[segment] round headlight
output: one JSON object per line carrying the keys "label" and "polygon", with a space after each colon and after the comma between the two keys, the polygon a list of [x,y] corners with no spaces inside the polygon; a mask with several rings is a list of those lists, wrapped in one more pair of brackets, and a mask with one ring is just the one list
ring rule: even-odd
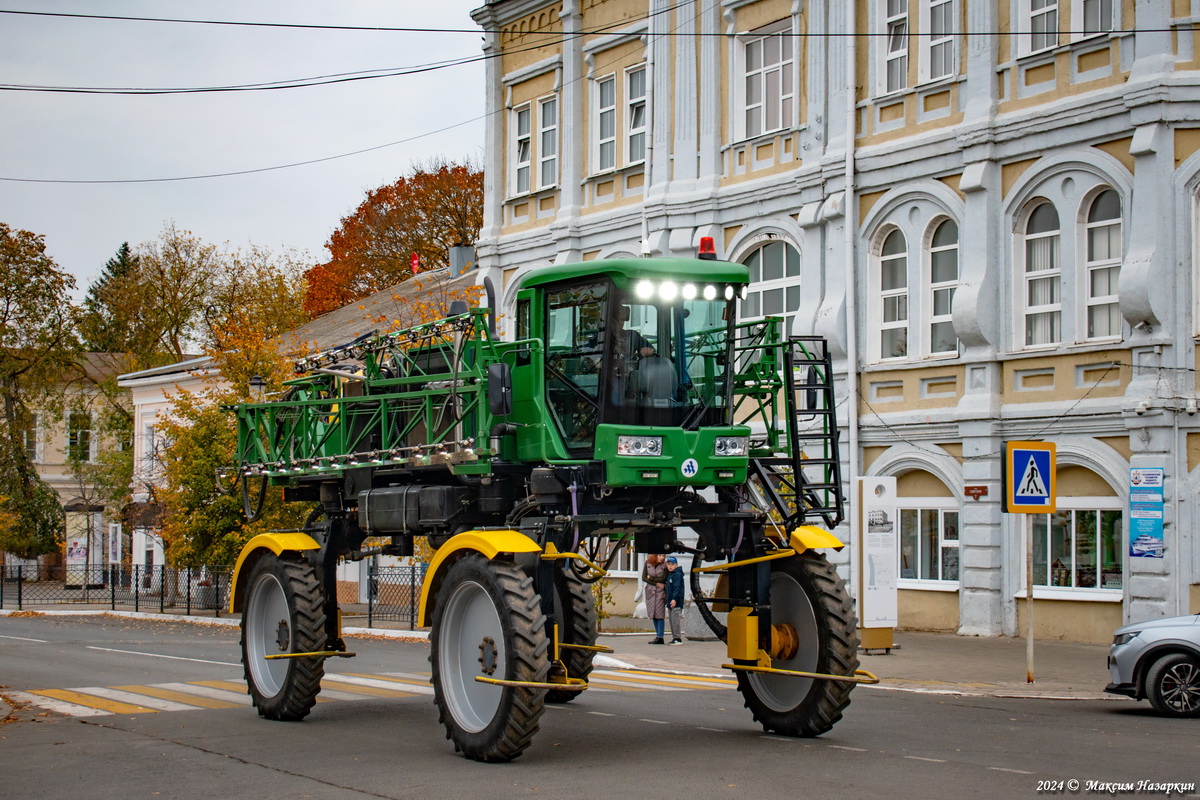
{"label": "round headlight", "polygon": [[672,301],[677,297],[679,289],[676,283],[669,281],[667,281],[659,286],[659,296],[665,301]]}
{"label": "round headlight", "polygon": [[686,300],[691,300],[697,297],[698,292],[697,287],[693,284],[685,284],[682,289],[682,297]]}
{"label": "round headlight", "polygon": [[726,300],[732,300],[734,297],[734,288],[728,284],[725,288],[724,295]]}
{"label": "round headlight", "polygon": [[649,299],[654,295],[654,287],[653,283],[647,280],[643,280],[638,283],[635,290],[637,297],[644,300]]}
{"label": "round headlight", "polygon": [[714,300],[717,296],[717,288],[713,285],[709,284],[704,287],[703,292],[703,296],[705,300]]}

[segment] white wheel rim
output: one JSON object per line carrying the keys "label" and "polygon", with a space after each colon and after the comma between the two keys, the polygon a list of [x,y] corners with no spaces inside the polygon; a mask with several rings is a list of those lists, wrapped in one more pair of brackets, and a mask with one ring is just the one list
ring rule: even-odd
{"label": "white wheel rim", "polygon": [[[442,618],[442,629],[439,635],[439,679],[447,706],[459,727],[470,733],[479,733],[493,721],[502,699],[504,688],[474,680],[477,675],[505,679],[507,669],[506,644],[499,612],[485,588],[479,583],[467,580],[455,588],[447,603]],[[488,675],[480,661],[482,648],[489,639],[495,655],[493,672]]]}
{"label": "white wheel rim", "polygon": [[1189,713],[1200,707],[1200,672],[1195,665],[1185,662],[1172,666],[1160,680],[1160,692],[1166,705],[1179,713]]}
{"label": "white wheel rim", "polygon": [[[266,660],[267,655],[292,651],[294,632],[284,588],[275,575],[265,574],[260,576],[252,586],[245,616],[248,666],[255,685],[264,696],[273,697],[283,689],[289,666],[288,659]],[[286,645],[281,648],[280,641],[286,636]]]}
{"label": "white wheel rim", "polygon": [[[770,583],[771,620],[773,625],[788,624],[795,628],[800,647],[792,659],[773,659],[772,666],[782,669],[809,672],[816,671],[819,653],[819,630],[811,601],[795,578],[785,572],[772,572]],[[806,698],[814,679],[756,673],[747,673],[747,678],[759,700],[771,710],[782,713],[792,711]]]}

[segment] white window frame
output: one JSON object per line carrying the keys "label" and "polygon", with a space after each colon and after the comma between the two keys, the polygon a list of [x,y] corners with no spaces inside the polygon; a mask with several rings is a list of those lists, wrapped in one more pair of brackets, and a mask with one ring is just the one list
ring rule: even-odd
{"label": "white window frame", "polygon": [[[559,181],[559,172],[558,159],[560,147],[559,136],[559,115],[557,94],[537,100],[537,128],[538,132],[537,143],[538,183],[536,187],[540,190],[557,186]],[[548,153],[548,143],[553,143],[553,153]],[[550,109],[552,118],[547,122],[547,109]]]}
{"label": "white window frame", "polygon": [[[625,73],[625,150],[624,157],[627,165],[644,164],[647,142],[649,117],[647,75],[646,66],[643,64],[627,69]],[[635,94],[633,84],[634,74],[641,74],[641,94]],[[640,136],[641,146],[641,155],[635,158],[633,154],[635,140]],[[640,107],[641,125],[635,127],[634,122]]]}
{"label": "white window frame", "polygon": [[[918,37],[920,54],[919,69],[919,81],[925,83],[942,80],[955,76],[958,71],[958,44],[955,29],[958,18],[956,0],[920,0],[919,13],[919,30],[925,34]],[[934,32],[934,19],[939,14],[935,12],[943,12],[946,18],[945,29],[939,33]],[[942,72],[940,54],[948,50],[948,67]]]}
{"label": "white window frame", "polygon": [[[873,258],[873,307],[871,316],[877,320],[879,334],[871,341],[878,361],[897,361],[912,358],[911,301],[911,286],[909,238],[899,227],[892,225],[886,227],[879,235]],[[902,259],[904,263],[904,282],[903,287],[883,289],[884,263]],[[902,329],[905,331],[905,353],[898,355],[885,355],[883,344],[884,332]],[[904,247],[900,254],[884,255],[883,250],[886,242],[892,235],[899,235]],[[903,304],[903,316],[895,320],[887,321],[887,307],[890,300]]]}
{"label": "white window frame", "polygon": [[[945,216],[938,216],[929,225],[926,240],[928,245],[924,248],[922,268],[925,300],[925,322],[923,329],[925,340],[922,344],[923,354],[934,357],[948,357],[958,355],[959,349],[957,335],[955,348],[950,350],[933,351],[934,340],[933,329],[935,324],[952,323],[952,312],[941,314],[935,313],[936,305],[935,298],[939,292],[950,292],[951,309],[961,273],[961,227],[956,220]],[[934,253],[954,252],[955,278],[951,280],[934,282],[933,271]],[[954,244],[935,246],[932,241],[944,223],[953,223],[957,229]]]}
{"label": "white window frame", "polygon": [[[594,112],[592,116],[593,134],[593,143],[592,154],[593,174],[608,172],[616,168],[618,159],[617,148],[617,78],[614,72],[594,79],[592,95]],[[608,136],[604,135],[604,122],[607,114],[610,130]],[[604,96],[606,84],[610,89],[610,96],[606,104]],[[608,161],[605,160],[606,145],[608,149]]]}
{"label": "white window frame", "polygon": [[[960,507],[950,497],[900,497],[897,501],[897,529],[899,586],[906,589],[923,588],[951,591],[958,589],[961,584],[962,564],[961,560],[962,516]],[[923,512],[937,511],[938,515],[938,578],[921,577],[920,544],[921,533],[919,529],[916,552],[917,563],[906,567],[904,560],[904,538],[902,528],[905,512],[916,512],[919,526]],[[943,552],[948,549],[957,550],[959,555],[958,564],[958,578],[942,578],[945,561]],[[905,572],[911,568],[913,576],[905,577]],[[947,515],[952,515],[952,519],[947,519]]]}
{"label": "white window frame", "polygon": [[[803,299],[800,288],[800,283],[803,266],[799,247],[784,238],[769,237],[753,242],[739,258],[739,263],[746,264],[756,253],[760,254],[758,260],[758,280],[754,280],[754,268],[751,266],[751,280],[745,300],[739,300],[739,319],[745,321],[764,318],[763,307],[767,292],[778,291],[782,293],[783,312],[770,316],[782,316],[785,320],[782,335],[790,335],[791,325],[799,310],[799,305]],[[763,254],[766,249],[775,245],[783,246],[783,256],[782,274],[779,278],[763,279]],[[794,275],[789,274],[789,251],[795,254],[796,269]],[[789,295],[793,296],[794,302],[789,302]]]}
{"label": "white window frame", "polygon": [[[880,41],[878,88],[878,94],[885,95],[903,91],[909,87],[908,67],[909,53],[910,23],[908,11],[908,0],[878,0],[880,17]],[[898,83],[892,84],[892,65],[898,65],[896,72]],[[900,10],[893,12],[890,6],[894,5]]]}
{"label": "white window frame", "polygon": [[[1072,0],[1072,40],[1075,41],[1108,34],[1116,30],[1116,13],[1119,6],[1119,0]],[[1087,26],[1089,13],[1095,13],[1098,21],[1096,29],[1088,31]]]}
{"label": "white window frame", "polygon": [[[796,54],[797,42],[793,34],[791,18],[736,37],[735,46],[735,69],[734,94],[735,100],[734,139],[740,141],[791,129],[796,125],[798,76]],[[751,104],[746,85],[753,75],[760,75],[760,101]],[[780,57],[778,61],[769,65],[765,63],[767,44],[774,37],[778,37]],[[757,69],[750,69],[748,53],[756,44],[764,54]],[[775,75],[779,91],[773,102],[767,95],[768,81]],[[752,112],[756,112],[759,130],[755,130],[746,123]],[[773,112],[777,117],[777,125],[769,125],[769,114]]]}
{"label": "white window frame", "polygon": [[[532,188],[532,120],[533,108],[530,102],[512,109],[512,150],[511,155],[513,168],[512,179],[512,196],[528,194]],[[525,125],[522,133],[522,118],[523,114]]]}
{"label": "white window frame", "polygon": [[[1022,56],[1051,51],[1061,44],[1058,30],[1061,17],[1059,12],[1062,0],[1019,0],[1019,18],[1017,27],[1019,43],[1018,51]],[[1035,32],[1035,23],[1045,29],[1040,32]],[[1035,37],[1045,37],[1045,41],[1039,42]],[[1039,8],[1034,8],[1035,3],[1041,4]]]}
{"label": "white window frame", "polygon": [[[1062,283],[1062,215],[1052,201],[1042,198],[1028,205],[1022,217],[1021,232],[1018,238],[1020,256],[1019,261],[1020,323],[1018,333],[1019,349],[1030,349],[1056,347],[1062,345],[1067,338],[1063,326],[1062,302],[1064,293]],[[1029,318],[1036,314],[1058,314],[1058,336],[1051,341],[1030,343],[1028,330]],[[1028,271],[1028,246],[1031,241],[1054,238],[1053,257],[1054,267],[1033,272]],[[1028,229],[1034,213],[1042,204],[1049,204],[1054,210],[1058,218],[1058,228],[1051,232],[1029,234]],[[1033,280],[1052,279],[1058,281],[1057,302],[1030,305],[1030,287]]]}
{"label": "white window frame", "polygon": [[[1076,538],[1075,514],[1082,512],[1096,512],[1111,511],[1121,515],[1120,539],[1118,546],[1122,584],[1121,588],[1103,586],[1103,564],[1098,517],[1096,551],[1097,586],[1089,587],[1053,585],[1053,563],[1050,537],[1051,529],[1048,520],[1045,529],[1046,579],[1048,583],[1038,582],[1039,575],[1034,576],[1034,598],[1055,598],[1109,601],[1122,597],[1129,581],[1128,556],[1128,513],[1120,498],[1112,496],[1096,497],[1074,497],[1066,498],[1059,496],[1057,512],[1072,513],[1071,545],[1072,561],[1070,572],[1072,584],[1078,577],[1073,563],[1074,555],[1077,551]],[[1025,582],[1025,570],[1021,569],[1021,578],[1023,589]],[[1038,534],[1035,520],[1030,520],[1029,524],[1034,525],[1035,538]],[[1039,518],[1053,516],[1049,514],[1038,514]],[[1020,540],[1024,541],[1023,531]]]}
{"label": "white window frame", "polygon": [[158,444],[158,430],[155,422],[143,423],[141,463],[142,467],[141,474],[151,479],[158,477],[162,465],[157,455]]}
{"label": "white window frame", "polygon": [[[1081,212],[1082,238],[1077,250],[1082,254],[1083,267],[1080,272],[1084,302],[1080,304],[1083,309],[1083,317],[1079,323],[1087,341],[1119,341],[1122,337],[1123,324],[1119,311],[1119,294],[1093,296],[1093,273],[1100,270],[1116,269],[1118,277],[1123,257],[1124,239],[1124,226],[1123,222],[1124,204],[1115,188],[1102,185],[1086,199]],[[1114,256],[1104,259],[1091,260],[1091,234],[1094,229],[1117,227],[1117,252]],[[1090,323],[1091,309],[1100,306],[1116,306],[1118,318],[1116,333],[1092,336]],[[1108,191],[1113,191],[1121,204],[1117,218],[1093,222],[1089,221],[1092,210],[1101,196]]]}
{"label": "white window frame", "polygon": [[[88,453],[85,463],[94,463],[97,452],[97,446],[94,415],[90,412],[81,410],[76,410],[67,413],[67,429],[66,448],[64,452],[65,460],[69,460],[76,444],[73,440],[75,433],[71,423],[73,417],[77,415],[87,417],[89,421],[88,427],[86,428]],[[81,431],[86,429],[78,429]]]}
{"label": "white window frame", "polygon": [[[25,434],[25,448],[31,459],[32,463],[38,464],[44,462],[44,432],[42,428],[42,416],[40,412],[33,412],[31,416],[31,424]],[[29,440],[32,435],[32,442]]]}

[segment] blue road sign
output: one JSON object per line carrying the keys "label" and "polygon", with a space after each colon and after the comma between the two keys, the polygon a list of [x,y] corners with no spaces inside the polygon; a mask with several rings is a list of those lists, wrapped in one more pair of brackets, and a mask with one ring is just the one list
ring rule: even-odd
{"label": "blue road sign", "polygon": [[1056,483],[1055,479],[1056,465],[1056,449],[1054,443],[1038,442],[1006,442],[1005,447],[1005,511],[1011,513],[1048,513],[1056,510]]}

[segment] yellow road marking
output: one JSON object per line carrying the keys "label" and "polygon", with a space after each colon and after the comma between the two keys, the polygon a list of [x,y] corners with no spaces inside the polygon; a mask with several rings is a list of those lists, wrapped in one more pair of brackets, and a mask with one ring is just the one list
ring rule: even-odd
{"label": "yellow road marking", "polygon": [[32,691],[30,694],[61,700],[88,707],[95,708],[119,714],[159,713],[154,709],[107,699],[79,692],[59,689],[45,689],[47,690]]}
{"label": "yellow road marking", "polygon": [[[344,673],[350,676],[384,681],[406,685],[429,687],[431,686],[431,682],[379,674]],[[334,674],[330,676],[337,678]]]}
{"label": "yellow road marking", "polygon": [[336,691],[345,693],[387,698],[399,698],[414,697],[418,696],[416,693],[377,688],[358,684],[354,684],[335,680],[336,686]]}
{"label": "yellow road marking", "polygon": [[[217,680],[206,680],[204,681],[195,681],[189,682],[198,685],[240,693],[245,693],[247,688],[245,683],[233,681]],[[316,702],[320,703],[327,702],[332,702],[327,698],[322,698],[318,696]]]}
{"label": "yellow road marking", "polygon": [[185,693],[148,685],[140,685],[136,686],[123,686],[111,687],[116,689],[163,699],[187,704],[202,708],[213,709],[223,709],[240,708],[244,707],[238,704]]}
{"label": "yellow road marking", "polygon": [[589,680],[598,681],[608,681],[617,682],[623,685],[634,685],[642,688],[651,689],[658,687],[669,687],[698,690],[715,690],[722,687],[709,686],[666,680],[656,680],[652,681],[608,673],[598,675],[593,673]]}
{"label": "yellow road marking", "polygon": [[662,678],[686,680],[690,682],[699,682],[719,684],[731,686],[736,686],[737,682],[735,679],[694,676],[678,676],[667,673],[636,670],[620,670],[621,674],[626,674],[643,675]]}

